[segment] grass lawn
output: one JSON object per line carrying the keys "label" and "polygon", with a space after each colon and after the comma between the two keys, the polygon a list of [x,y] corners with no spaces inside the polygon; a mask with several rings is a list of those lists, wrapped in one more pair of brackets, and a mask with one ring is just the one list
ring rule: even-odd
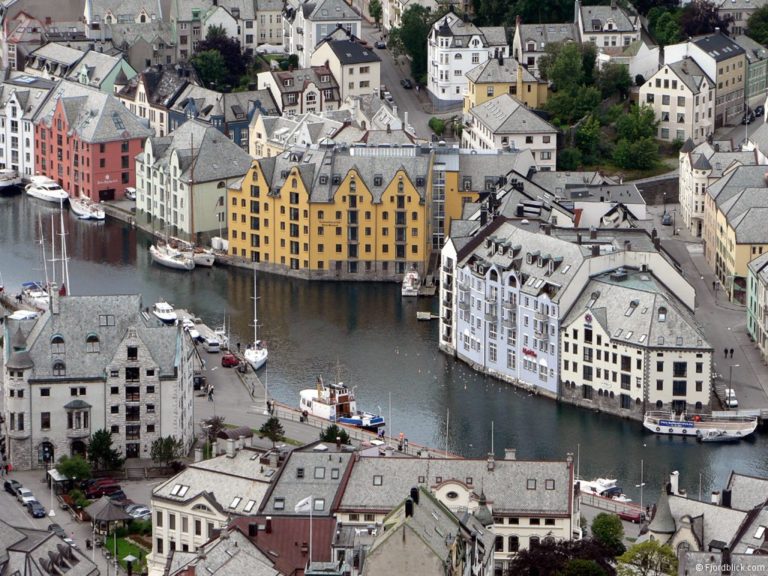
{"label": "grass lawn", "polygon": [[676,160],[670,165],[669,159],[662,157],[658,165],[653,168],[645,170],[620,168],[609,161],[595,165],[587,165],[580,167],[580,170],[587,171],[594,171],[599,170],[608,176],[614,176],[621,174],[626,182],[660,175],[674,170],[676,166]]}
{"label": "grass lawn", "polygon": [[[120,565],[125,569],[128,569],[123,559],[130,554],[140,559],[133,564],[133,574],[140,574],[146,564],[146,560],[147,552],[141,548],[123,538],[117,538],[117,558]],[[114,554],[114,546],[115,540],[110,538],[105,542],[105,546],[110,553]]]}

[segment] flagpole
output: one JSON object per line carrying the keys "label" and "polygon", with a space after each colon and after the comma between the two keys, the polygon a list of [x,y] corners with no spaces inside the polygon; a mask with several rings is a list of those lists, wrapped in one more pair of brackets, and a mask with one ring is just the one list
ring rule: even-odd
{"label": "flagpole", "polygon": [[313,532],[313,528],[312,523],[313,517],[314,497],[310,494],[310,519],[309,534],[310,532],[309,539],[309,563],[308,568],[311,564],[312,558],[312,550]]}

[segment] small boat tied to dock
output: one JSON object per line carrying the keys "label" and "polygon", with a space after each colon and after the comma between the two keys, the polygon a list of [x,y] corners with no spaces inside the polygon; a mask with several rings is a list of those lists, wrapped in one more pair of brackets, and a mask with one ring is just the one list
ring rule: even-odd
{"label": "small boat tied to dock", "polygon": [[737,440],[748,436],[755,432],[758,422],[758,416],[723,413],[705,414],[697,414],[677,413],[670,411],[649,411],[644,415],[643,425],[646,429],[656,434],[688,436],[700,439],[704,442],[725,441]]}
{"label": "small boat tied to dock", "polygon": [[341,382],[325,385],[321,377],[318,377],[315,389],[305,389],[300,392],[300,402],[299,409],[304,413],[331,421],[369,430],[376,430],[386,423],[382,416],[363,411],[357,409],[354,391],[350,389]]}

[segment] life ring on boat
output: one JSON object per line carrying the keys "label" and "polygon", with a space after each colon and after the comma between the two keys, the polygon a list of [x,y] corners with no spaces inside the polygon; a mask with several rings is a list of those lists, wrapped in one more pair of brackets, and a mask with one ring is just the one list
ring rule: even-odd
{"label": "life ring on boat", "polygon": [[660,432],[660,427],[657,426],[655,430],[656,432]]}
{"label": "life ring on boat", "polygon": [[686,435],[687,433],[687,429],[683,429],[682,432],[683,435]]}
{"label": "life ring on boat", "polygon": [[674,434],[674,430],[673,428],[669,428],[668,431],[669,434]]}

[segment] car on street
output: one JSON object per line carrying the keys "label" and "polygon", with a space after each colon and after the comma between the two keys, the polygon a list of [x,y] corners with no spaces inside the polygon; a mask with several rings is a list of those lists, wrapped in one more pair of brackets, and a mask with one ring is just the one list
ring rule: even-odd
{"label": "car on street", "polygon": [[13,479],[9,479],[4,482],[4,487],[5,491],[14,496],[18,496],[18,490],[23,487],[21,483]]}
{"label": "car on street", "polygon": [[18,501],[25,505],[27,501],[36,500],[31,490],[26,488],[22,487],[17,490],[17,497]]}
{"label": "car on street", "polygon": [[67,537],[67,533],[66,532],[60,525],[56,523],[53,523],[48,526],[48,531],[52,532],[58,536],[62,538],[66,538]]}
{"label": "car on street", "polygon": [[207,377],[201,374],[194,374],[193,381],[193,389],[198,390],[205,389],[207,382]]}
{"label": "car on street", "polygon": [[646,518],[643,512],[639,510],[628,509],[628,510],[619,511],[617,514],[620,519],[626,521],[634,523],[640,523]]}
{"label": "car on street", "polygon": [[[135,504],[125,508],[127,513],[135,519],[140,520],[147,520],[151,518],[151,512],[149,508],[145,505]],[[129,512],[128,508],[132,508]]]}
{"label": "car on street", "polygon": [[29,512],[34,518],[44,518],[46,515],[46,510],[38,500],[32,500],[28,502],[27,501],[26,505]]}
{"label": "car on street", "polygon": [[725,405],[729,408],[738,408],[739,404],[735,392],[732,388],[727,388],[725,391]]}
{"label": "car on street", "polygon": [[670,213],[666,212],[664,212],[661,221],[662,225],[667,226],[671,226],[672,224],[672,217]]}
{"label": "car on street", "polygon": [[764,115],[764,105],[760,105],[755,107],[754,112],[755,117],[760,117]]}
{"label": "car on street", "polygon": [[131,200],[136,200],[136,188],[132,187],[127,187],[124,194],[125,198]]}
{"label": "car on street", "polygon": [[401,83],[402,87],[406,89],[412,89],[413,85],[412,81],[408,78],[402,78]]}
{"label": "car on street", "polygon": [[386,43],[383,41],[376,41],[374,44],[375,48],[378,49],[386,49]]}
{"label": "car on street", "polygon": [[100,484],[92,487],[87,490],[85,494],[88,499],[95,499],[99,498],[103,496],[108,496],[112,494],[121,490],[121,486],[115,483],[109,484]]}
{"label": "car on street", "polygon": [[238,366],[240,362],[238,358],[234,354],[229,353],[222,355],[221,363],[222,367],[234,367]]}
{"label": "car on street", "polygon": [[746,113],[745,113],[743,117],[742,116],[741,124],[749,124],[755,120],[755,116],[754,112],[750,111]]}

